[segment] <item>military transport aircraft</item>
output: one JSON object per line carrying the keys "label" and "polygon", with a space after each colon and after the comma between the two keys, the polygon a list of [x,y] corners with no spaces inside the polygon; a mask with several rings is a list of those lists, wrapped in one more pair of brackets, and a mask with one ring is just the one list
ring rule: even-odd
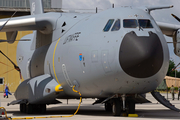
{"label": "military transport aircraft", "polygon": [[[16,68],[22,75],[25,80],[19,85],[15,93],[16,100],[10,103],[9,105],[20,104],[20,111],[23,112],[31,113],[36,109],[40,109],[40,111],[45,112],[47,104],[56,104],[61,102],[56,99],[71,99],[80,98],[79,94],[74,92],[72,88],[80,92],[82,98],[95,98],[99,99],[93,104],[101,103],[105,103],[105,109],[108,111],[112,111],[113,115],[120,116],[122,111],[132,114],[135,114],[135,103],[141,103],[148,102],[143,96],[144,93],[151,92],[154,97],[164,105],[176,111],[180,112],[180,110],[173,106],[158,93],[154,92],[156,88],[163,80],[167,72],[169,64],[169,53],[167,43],[163,35],[163,33],[174,38],[177,42],[180,38],[179,36],[180,26],[161,23],[157,24],[150,14],[150,11],[158,9],[170,8],[173,6],[162,6],[137,8],[131,7],[122,7],[109,9],[99,13],[94,14],[72,13],[58,13],[54,12],[48,13],[43,12],[42,0],[30,0],[31,15],[27,16],[11,18],[8,22],[8,19],[1,19],[0,24],[2,27],[1,32],[5,32],[10,43],[16,39],[17,31],[34,30],[33,34],[26,35],[21,39],[30,39],[30,41],[19,41],[17,48],[17,64]],[[174,49],[179,52],[179,46]]]}

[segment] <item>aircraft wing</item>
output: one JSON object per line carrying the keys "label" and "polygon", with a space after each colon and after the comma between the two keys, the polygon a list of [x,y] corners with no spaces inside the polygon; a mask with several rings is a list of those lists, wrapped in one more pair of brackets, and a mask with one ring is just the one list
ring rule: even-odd
{"label": "aircraft wing", "polygon": [[0,22],[0,26],[3,26],[7,21],[7,23],[0,32],[6,32],[19,31],[36,30],[40,30],[42,33],[47,34],[51,33],[55,27],[56,20],[61,16],[60,12],[58,16],[57,13],[53,13],[57,15],[51,15],[53,14],[51,13],[52,14],[46,13],[45,14],[31,15],[27,16],[17,17],[11,18],[10,21],[8,17],[8,19],[1,19]]}
{"label": "aircraft wing", "polygon": [[168,36],[173,37],[174,33],[179,29],[180,29],[180,25],[170,24],[169,23],[157,22],[158,25],[163,33],[164,34]]}
{"label": "aircraft wing", "polygon": [[[40,29],[42,28],[37,28],[36,26],[35,17],[33,16],[24,16],[26,17],[21,17],[13,18],[7,22],[7,23],[1,31],[2,32],[18,31],[27,30],[33,30]],[[3,26],[4,24],[8,19],[1,19],[0,22],[0,26]]]}

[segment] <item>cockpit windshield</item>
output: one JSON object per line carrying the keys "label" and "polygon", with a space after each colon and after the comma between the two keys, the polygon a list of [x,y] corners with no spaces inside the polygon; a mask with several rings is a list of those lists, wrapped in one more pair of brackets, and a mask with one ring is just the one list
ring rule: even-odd
{"label": "cockpit windshield", "polygon": [[124,19],[123,22],[123,27],[126,28],[135,28],[139,25],[138,24],[136,19]]}
{"label": "cockpit windshield", "polygon": [[103,30],[104,32],[108,32],[112,25],[114,21],[114,19],[110,19],[110,21],[109,19],[106,25]]}
{"label": "cockpit windshield", "polygon": [[118,31],[120,28],[120,19],[117,19],[112,29],[110,30],[113,31]]}
{"label": "cockpit windshield", "polygon": [[150,20],[146,19],[139,19],[138,21],[140,26],[143,28],[153,28],[152,24],[151,24]]}
{"label": "cockpit windshield", "polygon": [[123,22],[123,27],[126,28],[136,28],[140,27],[145,29],[146,28],[153,28],[153,27],[150,20],[146,19],[137,19],[139,20],[135,19],[124,19]]}

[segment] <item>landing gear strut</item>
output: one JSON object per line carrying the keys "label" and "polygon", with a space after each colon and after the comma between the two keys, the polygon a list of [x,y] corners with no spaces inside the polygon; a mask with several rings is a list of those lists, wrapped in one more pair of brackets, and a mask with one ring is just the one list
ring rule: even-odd
{"label": "landing gear strut", "polygon": [[127,110],[126,109],[126,105],[125,107],[126,101],[126,95],[124,94],[120,97],[122,97],[123,105],[123,111]]}
{"label": "landing gear strut", "polygon": [[123,111],[127,113],[128,114],[134,114],[135,112],[135,103],[133,99],[131,98],[127,99],[125,94],[124,94],[120,97],[122,97],[123,105]]}

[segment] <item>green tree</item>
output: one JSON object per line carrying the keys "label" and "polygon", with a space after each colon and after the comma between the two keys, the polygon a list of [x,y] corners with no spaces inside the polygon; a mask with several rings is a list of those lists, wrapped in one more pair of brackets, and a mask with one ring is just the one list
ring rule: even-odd
{"label": "green tree", "polygon": [[180,78],[180,71],[177,71],[176,76],[178,78]]}
{"label": "green tree", "polygon": [[175,66],[175,64],[173,60],[170,60],[169,62],[169,66],[167,74],[167,76],[175,77],[175,71],[172,71],[172,70]]}
{"label": "green tree", "polygon": [[176,71],[176,77],[180,78],[180,72],[176,70],[175,70],[171,70],[175,67],[175,64],[173,60],[170,60],[169,63],[169,68],[168,69],[167,76],[175,77],[175,71]]}

